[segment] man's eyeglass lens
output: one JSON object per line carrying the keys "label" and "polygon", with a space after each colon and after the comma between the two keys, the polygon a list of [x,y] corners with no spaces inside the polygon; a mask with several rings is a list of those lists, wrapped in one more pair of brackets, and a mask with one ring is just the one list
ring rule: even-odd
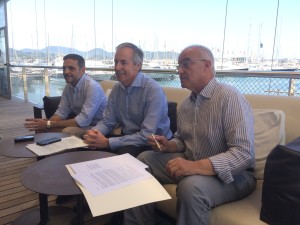
{"label": "man's eyeglass lens", "polygon": [[191,63],[201,62],[204,61],[208,61],[204,59],[201,60],[193,61],[189,59],[184,59],[186,60],[182,60],[176,67],[177,71],[178,71],[180,67],[184,69],[188,69]]}

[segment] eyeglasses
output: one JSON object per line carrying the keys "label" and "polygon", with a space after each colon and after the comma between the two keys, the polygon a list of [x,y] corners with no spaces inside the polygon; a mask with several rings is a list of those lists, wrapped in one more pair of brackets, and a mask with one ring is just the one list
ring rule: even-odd
{"label": "eyeglasses", "polygon": [[191,59],[187,58],[185,59],[183,59],[176,67],[177,71],[178,71],[180,67],[184,69],[188,69],[191,64],[193,63],[205,61],[209,61],[205,59],[204,59],[193,61]]}

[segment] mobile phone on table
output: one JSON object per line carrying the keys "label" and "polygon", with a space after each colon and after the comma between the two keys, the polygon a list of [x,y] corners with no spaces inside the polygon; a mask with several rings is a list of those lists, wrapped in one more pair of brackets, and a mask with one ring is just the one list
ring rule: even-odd
{"label": "mobile phone on table", "polygon": [[24,136],[18,136],[14,138],[14,142],[18,143],[16,142],[22,142],[34,140],[34,136],[32,135],[26,135]]}
{"label": "mobile phone on table", "polygon": [[50,138],[38,141],[36,144],[42,146],[43,146],[53,143],[60,141],[61,141],[61,138],[55,137],[51,137],[53,138]]}

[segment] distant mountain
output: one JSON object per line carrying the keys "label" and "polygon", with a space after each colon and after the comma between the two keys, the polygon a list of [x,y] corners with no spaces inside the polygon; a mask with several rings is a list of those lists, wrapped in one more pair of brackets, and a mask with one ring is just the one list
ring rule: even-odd
{"label": "distant mountain", "polygon": [[[80,51],[76,49],[67,47],[59,46],[50,46],[40,50],[34,49],[25,48],[20,50],[10,49],[10,53],[11,61],[18,61],[21,59],[28,59],[32,60],[36,59],[45,60],[45,62],[47,58],[54,59],[63,56],[70,53],[73,53],[81,55],[87,60],[98,60],[113,59],[113,53],[107,51],[100,48],[92,49],[88,51]],[[178,57],[178,53],[171,51],[164,52],[160,51],[152,52],[148,51],[144,51],[144,60],[155,60],[168,59],[172,59],[176,60]]]}
{"label": "distant mountain", "polygon": [[76,49],[66,47],[58,46],[51,46],[44,48],[40,50],[40,52],[46,54],[61,55],[65,55],[71,53],[73,53],[81,55],[83,54],[83,51],[80,51]]}

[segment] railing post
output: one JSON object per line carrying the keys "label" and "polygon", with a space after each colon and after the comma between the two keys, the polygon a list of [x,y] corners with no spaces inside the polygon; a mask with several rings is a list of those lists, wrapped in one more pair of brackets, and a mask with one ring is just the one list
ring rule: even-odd
{"label": "railing post", "polygon": [[295,86],[296,80],[292,78],[292,80],[291,78],[289,84],[289,88],[288,95],[290,96],[294,96],[295,90]]}
{"label": "railing post", "polygon": [[44,68],[44,73],[45,87],[45,94],[46,96],[50,96],[49,80],[48,71],[48,69],[46,68]]}
{"label": "railing post", "polygon": [[27,81],[26,69],[24,66],[22,69],[23,86],[24,98],[24,102],[26,102],[27,104],[28,100],[28,96]]}

